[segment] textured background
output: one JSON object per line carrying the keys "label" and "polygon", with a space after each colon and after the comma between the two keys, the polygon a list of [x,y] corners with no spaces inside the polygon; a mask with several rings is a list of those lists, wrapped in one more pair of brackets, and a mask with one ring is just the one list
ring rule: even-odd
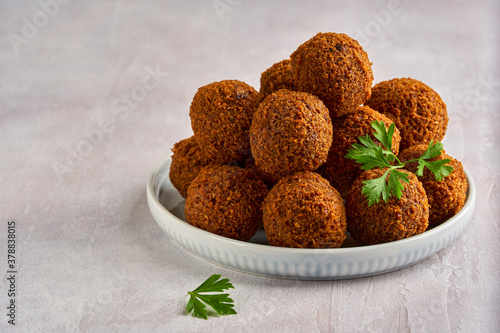
{"label": "textured background", "polygon": [[[500,246],[498,241],[500,206],[500,130],[499,22],[499,1],[261,1],[239,0],[165,1],[1,0],[0,5],[0,222],[0,253],[5,253],[8,219],[17,221],[18,279],[17,331],[68,332],[224,331],[351,332],[500,332]],[[462,236],[450,246],[425,261],[403,270],[375,277],[352,280],[323,282],[283,280],[249,275],[215,266],[187,253],[160,230],[151,217],[146,202],[145,187],[148,174],[176,142],[191,135],[188,111],[191,100],[199,86],[224,79],[240,79],[259,89],[260,73],[276,62],[289,57],[296,47],[320,31],[344,32],[359,40],[373,63],[375,82],[395,77],[412,77],[427,83],[439,93],[448,106],[450,122],[444,144],[448,154],[461,160],[476,182],[478,198],[475,214]],[[236,288],[232,293],[238,315],[201,321],[185,314],[186,293],[215,271],[231,279]],[[0,257],[0,308],[7,306],[6,254]],[[0,312],[0,332],[13,328],[8,325],[4,310]]]}

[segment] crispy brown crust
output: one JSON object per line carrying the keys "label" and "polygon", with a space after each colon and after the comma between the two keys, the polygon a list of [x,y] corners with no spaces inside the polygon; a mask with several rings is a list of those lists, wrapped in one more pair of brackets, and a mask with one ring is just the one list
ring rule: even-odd
{"label": "crispy brown crust", "polygon": [[189,186],[185,207],[185,217],[189,223],[197,227],[215,234],[234,239],[246,241],[253,237],[262,223],[262,203],[268,192],[266,185],[250,171],[239,167],[225,165],[223,166],[206,166]]}
{"label": "crispy brown crust", "polygon": [[366,53],[357,41],[344,34],[332,33],[319,33],[301,45],[291,56],[292,69],[297,90],[311,93],[321,98],[329,110],[332,118],[353,112],[370,97],[370,92],[373,80],[373,75],[370,62]]}
{"label": "crispy brown crust", "polygon": [[263,99],[268,96],[268,95],[281,89],[295,90],[295,85],[294,83],[291,62],[289,59],[286,59],[274,64],[266,70],[261,74],[260,83],[260,90],[261,98]]}
{"label": "crispy brown crust", "polygon": [[263,225],[270,244],[275,246],[303,248],[335,248],[340,247],[346,237],[346,215],[343,201],[339,194],[327,181],[317,174],[312,172],[300,172],[281,179],[270,191],[264,202],[263,215]]}
{"label": "crispy brown crust", "polygon": [[184,198],[187,196],[187,190],[191,182],[198,175],[202,168],[210,164],[214,164],[207,157],[200,148],[193,135],[191,137],[180,141],[174,144],[172,151],[173,152],[171,165],[170,166],[169,177],[172,184]]}
{"label": "crispy brown crust", "polygon": [[250,156],[249,137],[249,130],[253,114],[257,108],[260,100],[260,95],[254,88],[243,82],[236,80],[226,80],[218,82],[214,82],[199,88],[193,99],[190,110],[191,125],[197,142],[209,157],[219,164],[224,164],[234,161],[244,161]]}
{"label": "crispy brown crust", "polygon": [[400,200],[395,197],[390,197],[386,204],[383,200],[369,207],[366,197],[362,193],[363,181],[377,178],[383,175],[386,170],[378,168],[363,172],[355,181],[346,199],[346,207],[348,223],[347,229],[350,234],[355,240],[363,245],[368,245],[377,244],[394,241],[416,235],[424,232],[428,226],[429,208],[428,200],[423,186],[414,174],[402,169],[400,171],[407,173],[410,183],[403,183],[404,189]]}
{"label": "crispy brown crust", "polygon": [[[450,159],[450,163],[445,164],[453,167],[454,171],[448,176],[441,181],[437,181],[433,173],[425,167],[422,177],[418,177],[422,184],[426,192],[429,201],[430,207],[429,224],[434,225],[442,223],[455,215],[460,211],[464,204],[466,199],[466,193],[468,186],[468,182],[461,162],[451,157],[443,151],[442,154],[430,160],[435,161],[445,159]],[[426,150],[429,145],[416,145],[402,151],[398,157],[403,162],[411,160],[420,157]],[[418,169],[418,162],[410,162],[404,166],[409,171],[414,172]]]}
{"label": "crispy brown crust", "polygon": [[288,91],[283,89],[268,96],[260,105],[254,116],[250,131],[250,141],[252,154],[257,166],[272,179],[277,180],[282,177],[300,171],[313,171],[325,162],[331,145],[332,129],[328,110],[320,99],[308,93]]}
{"label": "crispy brown crust", "polygon": [[444,138],[446,131],[448,122],[448,118],[446,106],[439,95],[431,88],[425,84],[417,80],[409,78],[397,78],[381,82],[375,85],[372,89],[372,95],[365,104],[385,115],[394,121],[401,133],[402,141],[399,148],[402,150],[417,144],[427,144],[432,140],[435,142],[440,141]]}
{"label": "crispy brown crust", "polygon": [[268,174],[267,174],[263,171],[255,164],[255,160],[251,157],[247,162],[244,168],[252,172],[263,181],[267,185],[268,189],[272,188],[276,181]]}
{"label": "crispy brown crust", "polygon": [[[359,137],[369,134],[375,143],[380,143],[373,135],[374,130],[371,126],[371,122],[376,121],[383,121],[387,129],[393,121],[376,111],[366,106],[361,106],[353,113],[332,119],[333,129],[332,143],[327,160],[317,171],[331,183],[341,194],[345,198],[353,182],[362,172],[360,165],[355,161],[345,157],[353,143],[359,143]],[[401,138],[398,128],[396,128],[392,140],[392,150],[394,154],[398,155]]]}

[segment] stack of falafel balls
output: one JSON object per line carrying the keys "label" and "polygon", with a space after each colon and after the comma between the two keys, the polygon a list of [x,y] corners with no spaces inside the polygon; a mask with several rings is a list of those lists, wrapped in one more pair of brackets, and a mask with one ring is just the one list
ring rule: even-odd
{"label": "stack of falafel balls", "polygon": [[270,245],[303,248],[335,248],[341,246],[348,234],[361,245],[379,244],[409,237],[424,232],[428,227],[445,221],[457,213],[464,205],[468,184],[461,163],[443,152],[433,160],[449,158],[454,171],[441,182],[427,169],[421,178],[416,176],[417,162],[408,163],[405,168],[410,182],[404,184],[401,200],[393,197],[370,206],[362,192],[363,181],[380,177],[385,171],[379,168],[363,171],[355,161],[344,157],[350,147],[362,136],[369,135],[379,145],[370,122],[383,121],[387,127],[394,122],[396,126],[392,149],[401,161],[408,161],[422,155],[431,141],[441,141],[445,134],[448,120],[446,106],[435,91],[420,81],[409,78],[398,78],[381,82],[372,87],[373,79],[371,64],[366,53],[357,41],[344,34],[332,33],[319,33],[300,46],[288,59],[278,62],[262,73],[260,91],[239,80],[225,80],[208,84],[198,89],[190,107],[191,124],[194,135],[174,144],[170,173],[171,182],[185,199],[185,216],[188,223],[212,233],[246,242],[263,226]]}

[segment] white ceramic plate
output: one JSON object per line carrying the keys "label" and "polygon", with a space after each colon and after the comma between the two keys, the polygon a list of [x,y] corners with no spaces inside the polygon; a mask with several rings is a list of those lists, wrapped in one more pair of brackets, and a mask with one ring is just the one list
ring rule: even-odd
{"label": "white ceramic plate", "polygon": [[147,185],[147,197],[150,210],[156,222],[169,236],[190,252],[207,260],[226,267],[245,272],[274,277],[313,280],[328,280],[354,278],[375,275],[401,269],[426,259],[447,246],[460,235],[472,216],[476,198],[474,183],[469,173],[465,170],[469,185],[466,203],[459,213],[444,223],[419,235],[405,239],[383,244],[357,247],[355,243],[347,241],[340,249],[305,249],[276,247],[268,245],[266,237],[262,229],[248,243],[219,236],[197,228],[184,221],[184,200],[170,182],[169,175],[171,156],[166,156],[150,176]]}

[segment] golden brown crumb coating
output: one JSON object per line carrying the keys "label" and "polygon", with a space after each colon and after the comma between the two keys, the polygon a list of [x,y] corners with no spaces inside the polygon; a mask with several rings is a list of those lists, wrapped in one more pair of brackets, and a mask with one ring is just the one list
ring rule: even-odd
{"label": "golden brown crumb coating", "polygon": [[263,180],[269,189],[273,187],[276,182],[275,180],[263,171],[255,164],[255,160],[253,158],[249,158],[244,168],[252,172],[258,177],[262,180]]}
{"label": "golden brown crumb coating", "polygon": [[261,74],[260,83],[260,90],[261,98],[263,99],[270,94],[277,91],[281,89],[295,90],[295,85],[293,80],[293,76],[291,64],[289,59],[286,59],[274,64],[266,70]]}
{"label": "golden brown crumb coating", "polygon": [[218,82],[214,82],[199,88],[193,99],[190,110],[191,125],[196,139],[202,150],[212,159],[221,165],[234,161],[244,161],[250,156],[249,137],[249,130],[253,114],[257,108],[260,101],[260,94],[253,88],[244,82],[236,80],[226,80]]}
{"label": "golden brown crumb coating", "polygon": [[434,142],[440,141],[444,138],[448,122],[448,118],[446,106],[439,95],[431,88],[425,84],[415,79],[409,78],[396,78],[390,80],[381,82],[375,85],[372,89],[372,95],[365,104],[392,119],[401,133],[402,139],[399,149],[403,150],[417,144],[428,144],[432,139]]}
{"label": "golden brown crumb coating", "polygon": [[271,190],[264,201],[263,216],[264,229],[270,244],[276,246],[302,248],[339,248],[346,238],[346,215],[343,201],[339,194],[328,182],[319,175],[313,172],[300,172],[281,179]]}
{"label": "golden brown crumb coating", "polygon": [[[372,135],[375,131],[371,126],[371,122],[376,121],[383,121],[387,129],[393,121],[376,111],[366,106],[361,106],[353,113],[332,119],[333,129],[332,143],[327,160],[317,171],[332,184],[341,194],[345,198],[353,182],[362,172],[361,165],[354,160],[345,157],[351,147],[355,143],[359,143],[359,137],[369,134],[376,144],[380,142]],[[397,127],[392,138],[392,151],[396,156],[399,151],[399,145],[401,137]]]}
{"label": "golden brown crumb coating", "polygon": [[250,171],[236,166],[223,165],[214,167],[208,166],[201,170],[200,174],[194,179],[189,187],[185,205],[185,218],[191,224],[206,231],[226,237],[239,240],[247,241],[254,235],[262,223],[262,203],[268,192],[266,185]]}
{"label": "golden brown crumb coating", "polygon": [[[446,164],[454,168],[453,172],[441,181],[436,180],[434,174],[425,167],[422,177],[418,177],[422,184],[426,192],[429,201],[430,207],[429,224],[436,225],[445,221],[457,214],[464,205],[468,186],[468,182],[461,162],[451,157],[443,151],[440,155],[429,160],[434,161],[445,159],[450,159],[450,162]],[[426,151],[428,145],[421,144],[410,147],[401,152],[398,158],[403,162],[418,158]],[[405,165],[405,169],[415,173],[418,167],[418,162],[414,161]]]}
{"label": "golden brown crumb coating", "polygon": [[250,141],[252,154],[257,166],[271,178],[277,181],[281,177],[300,171],[313,171],[326,161],[332,138],[332,128],[328,110],[320,99],[310,94],[282,89],[266,97],[259,107],[254,116],[250,130]]}
{"label": "golden brown crumb coating", "polygon": [[169,172],[169,177],[172,184],[184,198],[187,196],[187,189],[192,181],[199,173],[202,168],[213,163],[204,153],[200,148],[193,135],[191,137],[175,143],[172,149],[173,154]]}
{"label": "golden brown crumb coating", "polygon": [[312,93],[322,99],[329,110],[332,118],[346,114],[354,111],[370,97],[370,92],[373,81],[373,75],[370,62],[366,53],[357,41],[344,34],[332,33],[319,33],[298,47],[298,48],[291,56],[291,62],[296,90]]}
{"label": "golden brown crumb coating", "polygon": [[399,170],[408,174],[409,183],[403,182],[404,189],[400,200],[393,196],[389,198],[388,202],[381,201],[369,207],[366,197],[362,192],[363,181],[378,178],[382,176],[386,170],[377,168],[371,170],[365,171],[356,179],[346,199],[346,207],[348,223],[347,229],[352,238],[363,245],[370,245],[384,243],[398,240],[416,235],[424,232],[428,228],[429,207],[428,200],[424,189],[421,183],[414,174],[402,169]]}

